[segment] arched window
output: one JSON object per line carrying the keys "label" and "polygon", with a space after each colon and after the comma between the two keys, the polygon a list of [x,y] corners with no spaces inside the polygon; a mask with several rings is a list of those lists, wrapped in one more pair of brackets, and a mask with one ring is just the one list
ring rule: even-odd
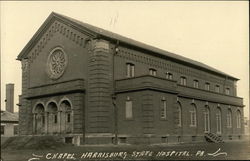
{"label": "arched window", "polygon": [[220,87],[221,86],[217,85],[215,87],[215,92],[219,93],[220,91]]}
{"label": "arched window", "polygon": [[237,128],[241,128],[241,114],[239,110],[237,110],[237,116],[236,114],[237,118],[236,117],[237,120]]}
{"label": "arched window", "polygon": [[228,109],[227,114],[227,126],[228,128],[232,128],[232,113],[231,109]]}
{"label": "arched window", "polygon": [[204,131],[206,132],[210,132],[210,111],[208,106],[205,106],[204,117],[204,125],[205,123],[204,127]]}
{"label": "arched window", "polygon": [[153,76],[156,76],[157,74],[157,70],[152,68],[149,69],[149,74]]}
{"label": "arched window", "polygon": [[205,90],[208,90],[209,92],[210,88],[210,83],[206,82],[205,85]]}
{"label": "arched window", "polygon": [[218,107],[216,111],[216,119],[217,133],[220,134],[221,134],[221,109]]}
{"label": "arched window", "polygon": [[199,81],[197,80],[193,80],[193,87],[195,88],[199,88]]}
{"label": "arched window", "polygon": [[173,74],[169,72],[167,72],[166,75],[166,79],[171,79],[172,81],[173,77]]}
{"label": "arched window", "polygon": [[177,125],[181,127],[182,125],[182,112],[181,105],[178,101],[177,110]]}
{"label": "arched window", "polygon": [[187,85],[187,81],[186,77],[182,76],[180,78],[180,84],[186,86]]}
{"label": "arched window", "polygon": [[197,123],[196,116],[196,108],[194,104],[193,103],[190,109],[190,115],[191,119],[190,120],[190,126],[195,127],[196,127]]}

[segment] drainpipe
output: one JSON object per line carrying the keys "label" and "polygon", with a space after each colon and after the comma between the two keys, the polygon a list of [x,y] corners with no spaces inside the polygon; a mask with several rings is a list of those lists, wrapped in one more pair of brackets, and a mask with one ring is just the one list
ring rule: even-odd
{"label": "drainpipe", "polygon": [[116,85],[115,82],[115,63],[114,59],[115,61],[115,56],[119,51],[118,47],[119,43],[118,39],[114,48],[114,52],[112,53],[114,53],[113,58],[113,70],[112,68],[113,72],[112,70],[113,74],[113,88],[112,101],[114,109],[114,133],[115,137],[114,144],[118,144],[118,123],[117,114],[118,114],[116,102],[115,86]]}

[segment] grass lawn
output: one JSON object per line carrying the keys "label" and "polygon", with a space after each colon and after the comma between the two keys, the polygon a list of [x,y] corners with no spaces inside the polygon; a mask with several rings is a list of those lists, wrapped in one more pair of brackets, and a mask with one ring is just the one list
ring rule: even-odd
{"label": "grass lawn", "polygon": [[120,160],[173,160],[177,159],[178,160],[183,159],[188,160],[192,159],[201,160],[229,160],[237,160],[241,159],[250,160],[250,144],[248,141],[244,142],[240,142],[218,143],[201,143],[166,145],[100,145],[86,145],[77,147],[70,145],[66,145],[58,147],[53,147],[49,149],[41,149],[37,148],[31,149],[18,149],[14,150],[10,149],[1,149],[1,156],[4,161],[27,161],[31,158],[38,158],[33,160],[39,160],[43,161],[46,160],[55,161],[78,160]]}

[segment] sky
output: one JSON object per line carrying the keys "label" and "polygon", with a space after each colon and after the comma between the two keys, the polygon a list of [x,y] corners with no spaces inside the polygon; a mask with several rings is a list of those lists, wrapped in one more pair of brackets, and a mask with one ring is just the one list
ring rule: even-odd
{"label": "sky", "polygon": [[[249,116],[249,30],[248,1],[188,1],[184,2],[176,1],[171,1],[167,2],[161,1],[154,2],[150,1],[138,2],[133,1],[123,2],[118,2],[100,1],[96,2],[82,1],[23,1],[19,2],[9,1],[0,1],[1,9],[1,108],[5,110],[5,83],[15,83],[15,104],[18,104],[18,97],[21,93],[21,63],[15,59],[20,52],[49,15],[53,11],[96,26],[145,43],[179,55],[199,61],[240,79],[237,84],[239,97],[243,97],[245,106],[244,110],[245,116]],[[14,111],[18,111],[17,106]]]}

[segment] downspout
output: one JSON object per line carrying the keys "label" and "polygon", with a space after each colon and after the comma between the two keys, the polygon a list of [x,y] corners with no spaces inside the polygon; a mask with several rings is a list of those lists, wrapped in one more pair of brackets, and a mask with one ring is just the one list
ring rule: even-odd
{"label": "downspout", "polygon": [[116,45],[115,45],[113,53],[114,53],[113,56],[113,61],[112,59],[113,64],[112,69],[113,67],[112,71],[113,69],[112,73],[113,71],[113,88],[112,101],[114,109],[114,132],[115,138],[114,136],[115,141],[114,139],[114,144],[118,144],[118,123],[117,114],[118,114],[116,102],[115,86],[116,85],[115,82],[115,55],[119,52],[118,45],[119,47],[119,42],[117,39]]}

